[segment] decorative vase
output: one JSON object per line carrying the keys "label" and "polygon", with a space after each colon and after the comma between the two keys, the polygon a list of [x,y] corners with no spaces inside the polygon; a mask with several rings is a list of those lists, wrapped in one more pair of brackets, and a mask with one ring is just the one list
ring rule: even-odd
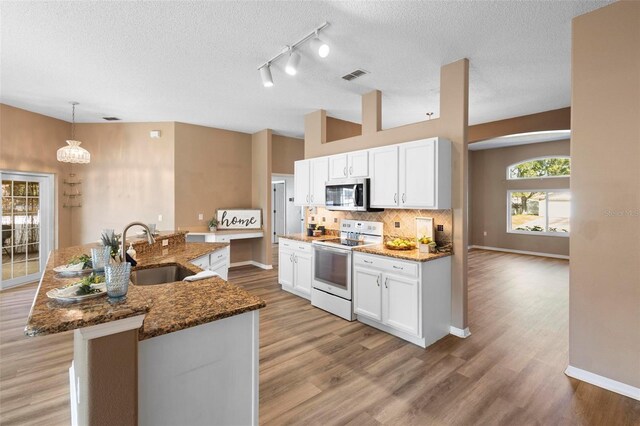
{"label": "decorative vase", "polygon": [[429,244],[425,244],[421,243],[419,245],[419,252],[422,253],[429,253]]}
{"label": "decorative vase", "polygon": [[214,226],[210,226],[209,228],[210,232],[215,232],[217,229],[218,228]]}

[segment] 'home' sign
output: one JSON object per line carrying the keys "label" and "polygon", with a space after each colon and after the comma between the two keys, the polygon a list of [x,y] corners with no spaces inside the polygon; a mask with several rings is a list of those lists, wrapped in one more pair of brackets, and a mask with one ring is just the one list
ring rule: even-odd
{"label": "'home' sign", "polygon": [[221,230],[226,229],[261,229],[262,225],[261,213],[261,209],[224,209],[222,210],[218,210],[216,216],[218,223],[217,228]]}

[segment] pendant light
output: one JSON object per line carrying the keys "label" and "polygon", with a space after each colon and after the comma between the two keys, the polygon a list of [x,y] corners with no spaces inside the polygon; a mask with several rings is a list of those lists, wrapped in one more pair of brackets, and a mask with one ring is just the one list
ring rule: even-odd
{"label": "pendant light", "polygon": [[71,163],[86,164],[90,162],[90,153],[85,149],[79,146],[82,142],[75,140],[75,107],[79,102],[70,102],[72,106],[72,131],[71,140],[66,141],[68,145],[57,150],[57,160],[61,162]]}

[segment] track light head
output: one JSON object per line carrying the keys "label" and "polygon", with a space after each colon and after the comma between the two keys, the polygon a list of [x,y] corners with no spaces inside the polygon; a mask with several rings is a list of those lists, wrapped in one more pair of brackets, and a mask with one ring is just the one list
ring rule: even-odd
{"label": "track light head", "polygon": [[314,51],[317,52],[318,56],[322,58],[326,58],[329,54],[330,52],[330,48],[328,44],[323,41],[318,37],[317,33],[316,31],[316,36],[311,41],[311,46]]}
{"label": "track light head", "polygon": [[291,50],[289,57],[289,58],[285,67],[285,72],[288,74],[293,76],[297,74],[298,66],[300,62],[300,55],[295,51]]}
{"label": "track light head", "polygon": [[262,81],[264,87],[273,87],[274,83],[273,82],[272,75],[270,69],[270,64],[266,64],[260,68],[260,73]]}

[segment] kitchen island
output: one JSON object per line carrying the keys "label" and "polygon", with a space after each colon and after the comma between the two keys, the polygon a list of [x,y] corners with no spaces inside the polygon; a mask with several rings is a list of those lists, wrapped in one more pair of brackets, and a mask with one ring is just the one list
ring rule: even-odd
{"label": "kitchen island", "polygon": [[[53,268],[67,263],[74,256],[89,252],[93,244],[52,251],[36,294],[24,333],[33,337],[74,330],[74,361],[70,370],[72,420],[74,424],[258,424],[258,342],[259,311],[266,303],[241,288],[218,277],[191,282],[184,281],[152,285],[130,285],[126,299],[112,303],[106,296],[75,303],[61,303],[46,296],[47,291],[78,281],[78,278],[62,278],[54,273]],[[165,246],[159,240],[156,247],[138,256],[138,266],[133,270],[178,264],[196,274],[203,269],[190,262],[214,252],[228,253],[228,243],[185,243],[183,234]]]}

